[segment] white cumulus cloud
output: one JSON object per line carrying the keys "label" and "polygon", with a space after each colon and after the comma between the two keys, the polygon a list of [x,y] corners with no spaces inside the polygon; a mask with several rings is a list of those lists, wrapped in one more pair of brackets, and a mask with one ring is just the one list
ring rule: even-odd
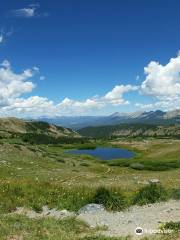
{"label": "white cumulus cloud", "polygon": [[171,58],[169,62],[165,65],[161,65],[160,63],[152,61],[144,69],[146,75],[146,79],[142,82],[141,89],[142,93],[160,98],[167,96],[175,96],[180,95],[180,55],[179,55],[175,58]]}
{"label": "white cumulus cloud", "polygon": [[97,96],[87,99],[81,101],[75,100],[70,99],[66,97],[64,100],[57,105],[57,108],[61,111],[67,114],[74,113],[76,114],[85,113],[90,110],[96,109],[100,109],[105,107],[109,105],[111,105],[115,106],[128,104],[130,103],[126,100],[125,100],[123,95],[127,92],[134,91],[138,89],[138,87],[137,86],[125,85],[116,85],[112,90],[108,92],[103,96]]}
{"label": "white cumulus cloud", "polygon": [[[125,85],[121,84],[116,86],[101,96],[97,95],[88,99],[78,100],[69,98],[68,96],[58,103],[55,103],[47,98],[39,96],[33,96],[32,90],[36,87],[32,79],[36,73],[40,72],[38,67],[29,68],[19,73],[14,72],[9,61],[5,59],[0,65],[0,114],[3,115],[27,117],[37,117],[45,115],[48,116],[73,115],[93,113],[93,111],[112,106],[119,106],[129,104],[129,102],[125,97],[126,93],[139,90],[142,94],[151,96],[156,100],[147,104],[140,103],[135,103],[134,106],[143,109],[163,109],[167,110],[176,108],[180,108],[180,55],[171,59],[165,66],[157,62],[150,62],[145,69],[146,78],[145,79],[140,86],[134,86],[129,84]],[[31,93],[32,96],[27,98],[23,96],[26,93]],[[41,75],[39,79],[43,80],[45,76]]]}
{"label": "white cumulus cloud", "polygon": [[114,87],[111,91],[107,93],[104,97],[105,100],[113,105],[114,105],[128,104],[128,100],[127,102],[123,97],[123,94],[130,91],[134,91],[138,89],[138,87],[137,86],[127,85],[118,85]]}
{"label": "white cumulus cloud", "polygon": [[[156,98],[156,102],[152,104],[140,104],[138,103],[140,108],[145,109],[149,109],[158,108],[168,110],[180,108],[180,55],[178,54],[176,58],[171,58],[169,62],[165,65],[161,65],[160,63],[153,61],[150,62],[144,69],[146,76],[145,80],[141,83],[140,91],[142,94],[152,96],[155,100]],[[138,106],[137,103],[136,106]]]}
{"label": "white cumulus cloud", "polygon": [[3,105],[9,105],[15,99],[25,93],[31,92],[35,86],[33,82],[29,81],[29,78],[33,77],[34,73],[35,75],[35,70],[33,69],[27,69],[23,71],[24,72],[18,74],[13,72],[13,71],[9,62],[10,61],[5,60],[1,63],[0,72],[0,106]]}
{"label": "white cumulus cloud", "polygon": [[35,74],[40,72],[38,67],[34,67],[31,69],[27,69],[20,73],[15,73],[12,69],[10,62],[8,60],[4,60],[0,65],[0,115],[17,116],[21,116],[36,117],[46,115],[46,116],[69,115],[86,114],[90,111],[100,109],[109,105],[122,105],[130,103],[124,99],[124,94],[128,92],[137,90],[139,87],[128,85],[119,85],[115,86],[112,90],[108,92],[103,96],[95,96],[87,99],[81,100],[77,100],[71,99],[67,97],[63,100],[56,104],[52,101],[45,97],[33,96],[26,98],[23,97],[25,93],[31,93],[36,85],[30,80]]}

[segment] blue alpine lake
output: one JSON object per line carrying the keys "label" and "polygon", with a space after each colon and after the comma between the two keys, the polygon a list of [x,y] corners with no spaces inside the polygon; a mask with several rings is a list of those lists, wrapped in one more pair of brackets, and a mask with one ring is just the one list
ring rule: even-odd
{"label": "blue alpine lake", "polygon": [[98,147],[94,149],[77,149],[73,150],[65,151],[65,153],[76,154],[81,154],[90,155],[94,157],[98,158],[102,160],[112,160],[120,158],[130,158],[134,156],[135,155],[134,152],[124,149],[119,148],[105,147]]}

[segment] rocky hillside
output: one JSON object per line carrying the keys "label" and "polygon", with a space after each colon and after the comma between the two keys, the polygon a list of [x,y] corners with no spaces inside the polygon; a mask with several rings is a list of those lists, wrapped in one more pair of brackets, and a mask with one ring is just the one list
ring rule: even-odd
{"label": "rocky hillside", "polygon": [[75,129],[80,129],[85,127],[94,126],[112,125],[125,124],[130,124],[141,123],[161,125],[178,124],[180,123],[180,110],[176,108],[176,110],[165,112],[160,110],[152,111],[141,111],[128,113],[124,113],[116,112],[108,116],[72,116],[49,118],[43,117],[39,119],[50,123],[66,127],[69,127]]}
{"label": "rocky hillside", "polygon": [[13,135],[20,134],[31,134],[44,135],[55,138],[64,137],[81,137],[78,133],[71,129],[58,126],[44,122],[40,121],[26,121],[21,119],[13,118],[0,118],[0,136],[1,138],[5,137],[9,137]]}
{"label": "rocky hillside", "polygon": [[93,137],[99,138],[116,137],[138,137],[142,136],[147,137],[172,137],[180,138],[180,124],[172,125],[159,126],[159,125],[139,124],[123,124],[119,125],[107,126],[93,127],[89,127],[83,128],[78,131],[82,136]]}

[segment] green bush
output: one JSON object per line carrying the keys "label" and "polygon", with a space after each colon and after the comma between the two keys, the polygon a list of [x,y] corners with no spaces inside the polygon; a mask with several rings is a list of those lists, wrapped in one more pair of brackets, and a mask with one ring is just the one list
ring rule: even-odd
{"label": "green bush", "polygon": [[83,166],[86,167],[91,166],[87,163],[83,162],[79,164],[81,165],[79,166]]}
{"label": "green bush", "polygon": [[145,161],[143,162],[144,166],[144,170],[159,171],[164,171],[172,169],[179,168],[180,166],[180,160],[173,160],[167,161],[157,160],[154,160],[150,161]]}
{"label": "green bush", "polygon": [[178,199],[176,200],[180,199],[180,189],[174,189],[172,190],[172,194],[171,194],[173,199]]}
{"label": "green bush", "polygon": [[112,161],[107,162],[106,160],[105,164],[106,163],[110,166],[128,167],[129,167],[136,170],[141,170],[158,171],[165,171],[177,168],[180,168],[180,160],[171,160],[167,161],[157,160],[144,160],[140,162],[136,162],[135,160],[128,160],[127,162],[127,159],[121,159]]}
{"label": "green bush", "polygon": [[144,165],[140,163],[134,163],[130,165],[130,168],[138,170],[143,170],[144,169]]}
{"label": "green bush", "polygon": [[57,159],[57,162],[65,163],[65,160],[63,159]]}
{"label": "green bush", "polygon": [[98,147],[96,145],[92,144],[85,144],[80,146],[79,145],[78,150],[94,150]]}
{"label": "green bush", "polygon": [[112,189],[110,190],[103,187],[99,187],[96,191],[91,202],[99,204],[102,204],[107,210],[111,210],[116,211],[124,209],[127,205],[127,202],[125,198],[122,194],[123,193],[117,192],[118,191]]}
{"label": "green bush", "polygon": [[127,161],[127,159],[119,159],[119,160],[105,161],[105,163],[106,163],[110,166],[114,166],[125,167],[129,167],[130,165],[130,160]]}
{"label": "green bush", "polygon": [[171,229],[175,231],[180,231],[180,221],[178,222],[169,222],[164,225],[164,228],[167,229]]}
{"label": "green bush", "polygon": [[70,136],[65,136],[57,137],[52,136],[45,132],[43,133],[33,132],[31,132],[27,133],[16,133],[14,136],[14,137],[17,142],[17,138],[25,143],[36,144],[36,145],[43,144],[52,144],[56,145],[61,144],[73,144],[75,143],[80,144],[90,141],[86,138],[82,138]]}
{"label": "green bush", "polygon": [[144,187],[139,190],[135,195],[133,200],[133,204],[143,205],[146,204],[153,203],[161,201],[164,201],[168,199],[168,192],[159,184],[151,184],[149,185]]}

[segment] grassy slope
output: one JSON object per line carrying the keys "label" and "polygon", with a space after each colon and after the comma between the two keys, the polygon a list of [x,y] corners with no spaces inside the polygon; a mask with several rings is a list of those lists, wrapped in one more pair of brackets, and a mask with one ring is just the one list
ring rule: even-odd
{"label": "grassy slope", "polygon": [[64,136],[77,137],[79,136],[76,132],[70,129],[61,127],[46,123],[46,122],[31,121],[27,121],[15,118],[0,118],[0,136],[10,136],[13,134],[25,134],[29,133],[34,134],[43,134],[48,135],[52,137],[60,137]]}
{"label": "grassy slope", "polygon": [[94,127],[89,127],[83,128],[77,131],[83,136],[99,138],[117,137],[119,136],[124,137],[122,136],[128,137],[132,137],[137,136],[141,137],[150,136],[162,136],[166,137],[170,136],[179,137],[180,135],[180,125],[174,125],[162,126],[146,124],[140,124],[136,123],[138,124],[125,124],[104,126]]}
{"label": "grassy slope", "polygon": [[[147,180],[153,178],[158,178],[166,188],[180,188],[179,169],[173,169],[166,171],[140,171],[125,167],[110,166],[89,156],[84,156],[70,155],[63,152],[67,147],[71,148],[77,145],[46,146],[48,145],[31,146],[27,144],[23,145],[13,144],[1,140],[0,149],[0,190],[1,212],[11,210],[18,206],[25,206],[32,207],[38,210],[47,203],[50,207],[56,207],[60,209],[68,208],[66,209],[76,210],[83,206],[92,195],[97,187],[102,185],[110,188],[115,187],[121,191],[122,190],[128,196],[144,185],[137,184],[136,178],[141,181]],[[177,160],[180,155],[180,140],[162,140],[157,140],[131,141],[119,140],[111,141],[106,145],[112,145],[118,147],[122,147],[134,150],[138,152],[135,160],[146,162],[153,160],[158,161],[162,161]],[[66,239],[72,239],[70,234],[75,234],[78,240],[79,235],[74,233],[74,228],[71,232],[66,224],[63,231],[60,227],[62,225],[58,221],[52,220],[47,224],[47,220],[35,222],[27,219],[19,218],[21,223],[25,221],[25,225],[22,226],[24,234],[26,235],[25,239],[56,239],[56,235],[60,234],[63,238],[63,232],[69,232]],[[5,229],[0,235],[2,240],[11,234],[11,225],[18,220],[13,217],[7,219]],[[45,227],[49,233],[49,238],[43,234]],[[90,231],[82,226],[84,232],[88,234]],[[41,232],[39,236],[32,235],[37,234],[37,228]],[[17,229],[12,234],[19,234],[19,230]],[[1,225],[4,225],[5,221],[1,221]],[[95,144],[103,144],[101,141]],[[33,234],[27,232],[34,232]]]}
{"label": "grassy slope", "polygon": [[[106,237],[101,236],[91,229],[86,226],[83,222],[77,221],[75,219],[57,220],[51,218],[32,220],[22,216],[3,216],[0,220],[0,225],[1,229],[0,236],[0,240],[133,240],[129,237],[120,237],[116,238]],[[178,232],[171,234],[167,234],[154,236],[149,238],[148,237],[140,238],[143,240],[174,240],[179,239],[180,235]]]}

